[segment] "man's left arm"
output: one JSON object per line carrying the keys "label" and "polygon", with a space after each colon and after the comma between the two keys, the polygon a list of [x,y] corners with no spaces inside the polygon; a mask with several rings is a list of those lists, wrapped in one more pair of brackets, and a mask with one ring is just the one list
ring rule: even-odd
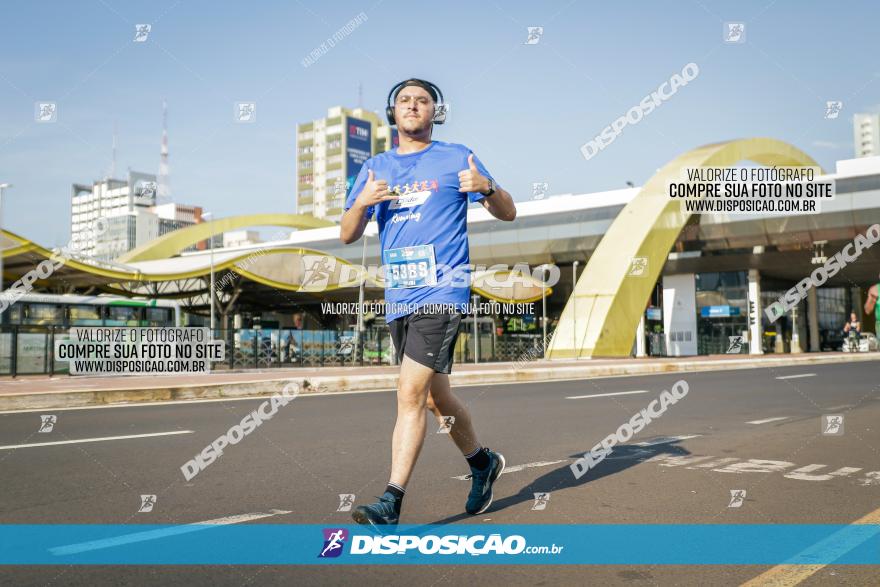
{"label": "man's left arm", "polygon": [[459,191],[475,193],[485,196],[479,200],[480,204],[495,217],[504,221],[513,221],[516,217],[516,207],[510,194],[501,187],[496,185],[495,190],[490,196],[486,196],[490,191],[491,185],[488,177],[482,174],[475,163],[473,152],[468,157],[468,169],[459,172],[460,187]]}
{"label": "man's left arm", "polygon": [[484,198],[480,201],[481,205],[495,217],[501,220],[508,221],[513,221],[516,217],[516,208],[514,203],[510,194],[503,189],[498,187],[493,195]]}

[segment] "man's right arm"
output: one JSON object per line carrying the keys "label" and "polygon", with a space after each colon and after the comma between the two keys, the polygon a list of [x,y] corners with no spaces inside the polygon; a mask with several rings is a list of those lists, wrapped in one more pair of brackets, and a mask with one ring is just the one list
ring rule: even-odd
{"label": "man's right arm", "polygon": [[[356,241],[362,236],[370,216],[370,210],[382,202],[395,200],[399,197],[389,193],[387,180],[376,180],[372,169],[367,169],[367,175],[363,186],[349,209],[345,211],[340,223],[340,237],[343,243],[348,244]],[[359,182],[356,181],[352,191],[353,193]]]}
{"label": "man's right arm", "polygon": [[369,207],[362,205],[356,200],[354,204],[349,210],[345,211],[341,219],[341,225],[340,238],[344,244],[349,244],[355,242],[362,236],[369,221],[367,212]]}

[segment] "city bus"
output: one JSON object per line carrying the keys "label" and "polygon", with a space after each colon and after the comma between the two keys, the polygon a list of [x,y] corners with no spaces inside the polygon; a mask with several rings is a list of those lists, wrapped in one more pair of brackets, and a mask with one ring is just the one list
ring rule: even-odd
{"label": "city bus", "polygon": [[171,300],[132,299],[115,296],[60,295],[27,293],[21,297],[0,315],[0,323],[4,326],[40,326],[64,328],[79,326],[128,326],[143,327],[176,326],[181,325],[181,311],[179,302]]}

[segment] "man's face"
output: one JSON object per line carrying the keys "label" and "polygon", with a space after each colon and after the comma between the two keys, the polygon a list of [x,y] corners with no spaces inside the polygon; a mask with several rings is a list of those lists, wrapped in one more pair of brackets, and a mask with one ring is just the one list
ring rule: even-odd
{"label": "man's face", "polygon": [[418,135],[430,130],[434,113],[434,102],[430,94],[423,88],[416,86],[407,86],[397,94],[395,102],[395,119],[398,129],[410,135]]}

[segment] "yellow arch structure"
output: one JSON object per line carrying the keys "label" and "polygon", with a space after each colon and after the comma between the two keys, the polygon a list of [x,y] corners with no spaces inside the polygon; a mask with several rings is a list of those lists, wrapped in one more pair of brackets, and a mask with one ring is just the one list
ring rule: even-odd
{"label": "yellow arch structure", "polygon": [[255,226],[280,226],[303,229],[321,228],[335,225],[333,222],[308,215],[292,214],[253,214],[217,219],[176,230],[134,249],[119,257],[117,261],[122,263],[165,259],[175,255],[189,246],[226,231]]}
{"label": "yellow arch structure", "polygon": [[689,167],[728,167],[745,160],[768,166],[819,166],[810,156],[790,144],[769,137],[734,140],[702,146],[681,155],[664,166],[646,183],[636,197],[628,203],[613,222],[590,258],[565,307],[547,351],[548,358],[555,359],[591,357],[622,357],[630,355],[637,328],[653,287],[660,275],[669,252],[691,215],[682,211],[680,201],[672,201],[667,194],[667,186],[671,181],[680,179],[682,170]]}

